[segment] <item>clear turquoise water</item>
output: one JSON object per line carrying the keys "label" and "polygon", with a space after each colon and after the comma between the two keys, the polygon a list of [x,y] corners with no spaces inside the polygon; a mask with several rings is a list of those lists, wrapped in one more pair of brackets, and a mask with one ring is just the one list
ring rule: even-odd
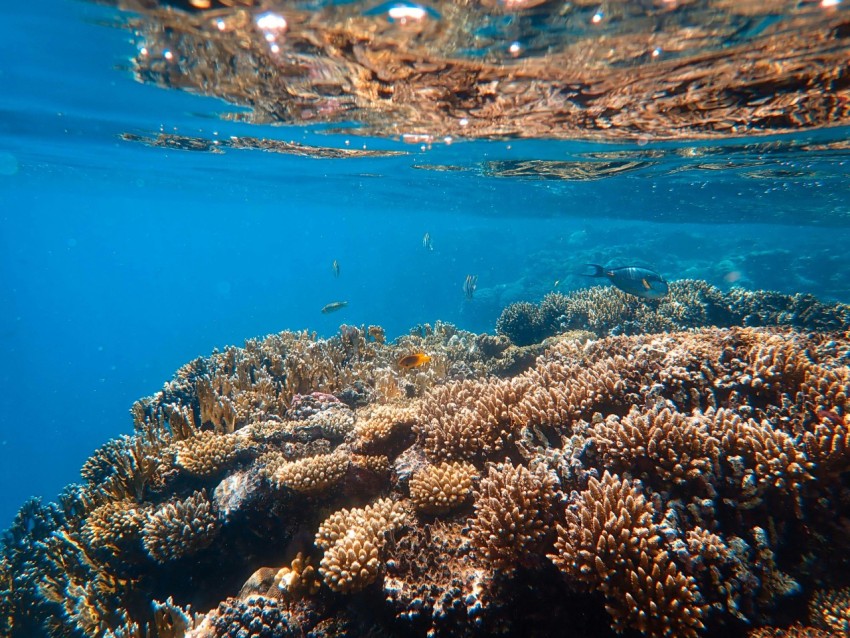
{"label": "clear turquoise water", "polygon": [[[134,49],[129,33],[109,26],[116,14],[96,5],[48,0],[37,6],[6,6],[0,28],[0,338],[0,527],[5,527],[24,499],[36,493],[51,499],[62,486],[77,479],[81,463],[105,440],[131,431],[130,406],[135,399],[156,392],[183,362],[247,338],[287,329],[305,329],[329,336],[342,324],[382,324],[392,338],[423,322],[448,321],[473,331],[492,331],[501,308],[516,300],[537,300],[558,282],[562,291],[586,283],[574,275],[585,262],[642,263],[670,278],[702,278],[724,288],[734,283],[849,302],[850,154],[845,150],[805,152],[800,143],[845,140],[848,131],[839,129],[777,139],[774,146],[745,147],[746,140],[731,140],[709,160],[727,167],[714,171],[674,154],[676,144],[622,145],[536,141],[457,142],[424,150],[395,141],[327,135],[299,128],[261,127],[217,120],[214,115],[232,108],[213,99],[137,84],[125,69]],[[327,160],[236,150],[215,154],[153,148],[120,140],[119,134],[162,131],[209,138],[248,135],[325,146],[404,150],[406,156]],[[526,160],[589,161],[595,152],[669,150],[670,154],[634,172],[596,182],[495,177],[488,162]],[[466,302],[461,287],[467,274],[480,276],[475,300]],[[324,316],[319,309],[334,299],[350,302],[344,311]],[[434,251],[422,249],[424,233],[431,234]],[[433,171],[428,165],[451,166],[461,170]],[[333,259],[340,263],[341,277],[332,276]]]}

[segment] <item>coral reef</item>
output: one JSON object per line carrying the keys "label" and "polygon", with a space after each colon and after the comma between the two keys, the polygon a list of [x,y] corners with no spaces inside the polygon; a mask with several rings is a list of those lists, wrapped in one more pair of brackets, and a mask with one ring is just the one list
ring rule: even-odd
{"label": "coral reef", "polygon": [[497,322],[497,332],[508,337],[516,345],[529,345],[568,330],[588,330],[600,336],[681,330],[706,326],[728,327],[737,326],[789,326],[811,330],[837,330],[847,325],[850,319],[847,306],[838,303],[826,304],[807,294],[788,295],[736,288],[726,293],[699,280],[682,280],[669,283],[669,295],[659,300],[640,300],[613,287],[595,287],[564,294],[549,292],[538,305],[520,301],[505,308]]}
{"label": "coral reef", "polygon": [[[225,636],[360,636],[611,635],[617,631],[653,637],[846,635],[850,562],[850,457],[847,438],[850,343],[846,308],[778,297],[719,293],[691,282],[680,282],[668,306],[640,309],[606,288],[571,297],[552,296],[535,311],[572,330],[581,317],[599,338],[568,332],[547,337],[542,344],[515,346],[502,337],[465,333],[445,324],[420,327],[390,343],[378,331],[347,327],[326,341],[299,332],[273,335],[189,363],[158,393],[134,404],[135,433],[102,445],[82,467],[83,484],[69,486],[55,503],[27,502],[0,543],[0,635],[12,638],[221,638]],[[427,351],[433,362],[422,369],[399,370],[398,356]],[[630,318],[629,329],[610,313],[613,306]]]}
{"label": "coral reef", "polygon": [[658,513],[637,486],[606,471],[600,480],[590,478],[587,490],[581,492],[566,512],[566,526],[557,526],[558,536],[552,561],[573,580],[604,593],[614,629],[620,632],[629,627],[637,628],[649,637],[672,636],[695,637],[704,626],[702,620],[706,611],[694,578],[685,575],[664,548],[663,531],[655,520]]}

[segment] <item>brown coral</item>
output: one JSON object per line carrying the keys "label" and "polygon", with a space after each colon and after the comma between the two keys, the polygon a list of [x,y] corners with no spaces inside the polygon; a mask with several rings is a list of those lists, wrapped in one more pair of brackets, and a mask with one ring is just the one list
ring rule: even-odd
{"label": "brown coral", "polygon": [[676,636],[695,638],[703,627],[702,618],[706,611],[693,578],[683,574],[664,548],[659,525],[654,522],[655,510],[636,484],[606,472],[600,480],[590,479],[588,486],[566,512],[566,527],[557,526],[556,553],[550,556],[556,566],[575,581],[605,594],[607,610],[612,617],[612,625],[617,632],[632,627],[651,637]]}
{"label": "brown coral", "polygon": [[837,590],[821,590],[816,592],[809,605],[809,616],[812,624],[822,629],[833,631],[845,636],[850,634],[850,587]]}
{"label": "brown coral", "polygon": [[747,634],[748,638],[841,638],[840,636],[828,631],[813,627],[807,627],[800,624],[796,624],[786,629],[770,627],[764,627],[752,630]]}
{"label": "brown coral", "polygon": [[469,463],[459,462],[445,462],[438,465],[429,465],[415,473],[410,479],[409,485],[411,499],[416,509],[427,514],[443,514],[462,505],[472,494],[473,481],[478,475],[476,468]]}
{"label": "brown coral", "polygon": [[152,558],[158,562],[163,563],[191,555],[207,547],[215,540],[220,528],[220,523],[207,496],[206,491],[202,490],[183,500],[171,501],[156,509],[149,517],[143,528],[143,545]]}
{"label": "brown coral", "polygon": [[211,477],[227,469],[238,457],[244,450],[244,438],[234,434],[221,435],[211,431],[203,431],[190,438],[179,441],[174,444],[175,465],[190,474],[201,477]]}
{"label": "brown coral", "polygon": [[534,564],[545,548],[551,534],[559,497],[557,479],[541,464],[532,471],[523,466],[515,466],[507,461],[503,463],[490,465],[487,476],[482,479],[479,491],[475,492],[475,516],[472,520],[470,534],[474,545],[497,569],[510,570],[522,565]]}
{"label": "brown coral", "polygon": [[315,544],[325,551],[319,570],[325,583],[333,590],[346,593],[360,590],[377,580],[383,565],[382,550],[386,542],[386,534],[404,524],[407,517],[404,506],[389,499],[381,499],[366,507],[352,510],[343,509],[333,514],[322,523],[316,535]]}
{"label": "brown coral", "polygon": [[133,500],[106,501],[95,509],[87,516],[81,531],[81,537],[89,549],[105,559],[115,559],[141,548],[140,542],[145,521],[145,509]]}
{"label": "brown coral", "polygon": [[719,454],[719,441],[708,432],[708,425],[701,415],[687,416],[668,408],[656,408],[644,413],[633,406],[628,415],[622,418],[613,415],[589,428],[589,435],[601,457],[604,466],[612,468],[616,471],[627,471],[669,484],[679,484],[712,472],[715,460]]}
{"label": "brown coral", "polygon": [[378,405],[370,410],[366,410],[359,414],[354,429],[354,446],[361,450],[373,450],[386,444],[388,440],[395,436],[409,432],[416,419],[417,413],[416,405],[394,403]]}
{"label": "brown coral", "polygon": [[336,451],[330,454],[318,455],[280,464],[273,472],[271,476],[271,482],[279,488],[283,487],[304,494],[313,495],[322,493],[338,483],[345,475],[351,462],[343,451]]}

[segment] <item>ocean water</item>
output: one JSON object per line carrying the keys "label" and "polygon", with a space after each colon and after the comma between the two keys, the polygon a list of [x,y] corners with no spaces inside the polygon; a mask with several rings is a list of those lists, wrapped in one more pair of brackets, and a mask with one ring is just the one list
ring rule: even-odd
{"label": "ocean water", "polygon": [[[566,292],[597,283],[581,276],[586,263],[647,266],[670,280],[703,279],[717,287],[813,294],[824,301],[850,302],[850,151],[847,128],[837,119],[791,132],[743,131],[706,139],[602,138],[592,135],[465,138],[461,136],[405,137],[365,128],[241,121],[223,114],[248,111],[216,97],[139,81],[131,67],[144,38],[120,24],[127,16],[112,7],[77,1],[44,0],[40,3],[6,3],[0,27],[0,436],[0,528],[6,528],[28,496],[54,499],[64,485],[78,481],[81,464],[103,441],[132,432],[131,403],[160,389],[183,363],[246,339],[289,329],[332,336],[341,325],[383,325],[390,340],[421,324],[445,321],[474,332],[493,332],[500,312],[513,301],[539,301],[548,291]],[[234,148],[229,139],[250,137],[332,149],[390,151],[394,154],[332,158]],[[479,277],[475,296],[467,300],[462,287],[468,274]],[[321,308],[332,301],[349,302],[341,311],[323,315]],[[175,136],[173,145],[152,144],[160,134]],[[186,150],[192,139],[206,142],[201,150]],[[603,161],[617,170],[599,175]]]}
{"label": "ocean water", "polygon": [[[649,265],[670,280],[698,277],[726,289],[733,284],[850,302],[850,268],[845,252],[850,233],[850,152],[839,143],[848,136],[845,127],[805,131],[793,135],[686,142],[510,140],[461,140],[426,145],[372,136],[329,133],[314,127],[249,124],[216,119],[232,108],[217,99],[136,82],[127,64],[139,45],[131,32],[115,26],[120,16],[114,9],[87,3],[51,0],[38,6],[19,4],[5,8],[0,41],[0,292],[0,342],[3,354],[0,520],[8,523],[24,499],[34,494],[52,498],[64,484],[77,480],[82,461],[105,440],[131,431],[130,404],[157,390],[184,362],[244,339],[292,328],[331,336],[341,324],[381,324],[392,338],[419,324],[442,320],[471,331],[491,331],[505,305],[588,284],[577,275],[588,262]],[[163,132],[214,139],[248,135],[323,147],[402,151],[402,156],[323,159],[232,149],[216,154],[146,146],[119,138],[126,132],[143,135]],[[493,163],[533,160],[590,164],[596,155],[622,153],[639,159],[651,151],[662,155],[636,171],[592,181],[499,175]],[[677,152],[681,148],[710,148],[711,167]],[[475,299],[468,303],[461,288],[467,274],[480,277]],[[323,316],[319,309],[335,299],[350,302],[343,312]],[[424,233],[431,235],[433,252],[422,247]],[[340,263],[340,277],[333,277],[332,261]]]}

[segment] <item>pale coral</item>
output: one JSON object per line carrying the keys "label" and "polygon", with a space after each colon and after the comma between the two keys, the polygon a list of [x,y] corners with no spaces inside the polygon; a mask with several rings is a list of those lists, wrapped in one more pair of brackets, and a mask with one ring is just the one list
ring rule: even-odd
{"label": "pale coral", "polygon": [[477,478],[478,472],[473,465],[463,462],[444,462],[437,465],[429,465],[415,473],[410,479],[409,485],[411,499],[416,509],[422,512],[430,514],[444,514],[462,505],[472,494],[473,481]]}
{"label": "pale coral", "polygon": [[324,492],[338,483],[346,475],[350,462],[348,457],[343,451],[336,451],[329,454],[318,455],[283,463],[276,467],[271,475],[271,481],[277,488],[286,488],[300,493],[313,495]]}
{"label": "pale coral", "polygon": [[335,591],[350,592],[361,590],[377,580],[383,565],[382,550],[386,542],[386,534],[404,524],[407,519],[407,514],[403,504],[387,499],[382,499],[361,509],[343,509],[331,515],[320,526],[315,539],[316,545],[325,551],[319,570],[326,585]]}

